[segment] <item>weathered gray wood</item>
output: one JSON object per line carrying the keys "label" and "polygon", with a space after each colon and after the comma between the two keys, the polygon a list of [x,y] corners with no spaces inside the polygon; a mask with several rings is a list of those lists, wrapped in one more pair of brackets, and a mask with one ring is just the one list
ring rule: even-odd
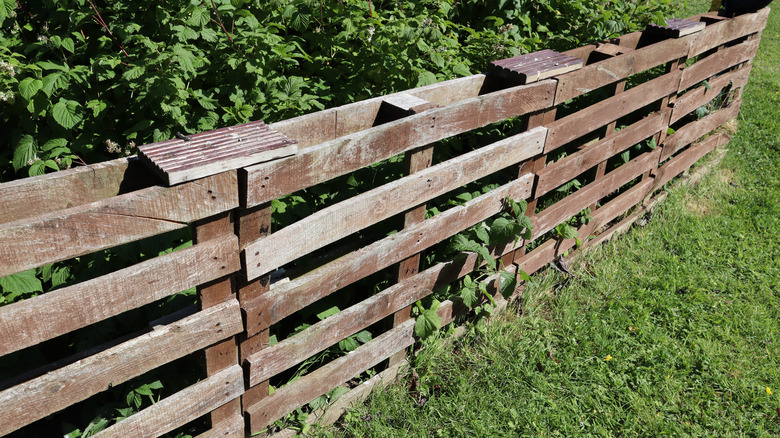
{"label": "weathered gray wood", "polygon": [[407,347],[415,341],[412,335],[414,324],[412,319],[403,324],[362,345],[352,352],[275,391],[275,393],[257,403],[246,408],[250,426],[250,433],[256,433],[275,420],[332,389],[363,371],[376,365],[390,355]]}
{"label": "weathered gray wood", "polygon": [[615,82],[625,79],[629,76],[686,56],[689,44],[700,33],[683,37],[679,39],[672,39],[638,49],[631,52],[588,65],[576,71],[565,74],[558,77],[558,86],[555,99],[556,105],[583,94]]}
{"label": "weathered gray wood", "polygon": [[245,423],[242,415],[238,415],[224,420],[215,425],[212,425],[211,429],[197,436],[196,438],[245,438],[244,428],[245,430]]}
{"label": "weathered gray wood", "polygon": [[559,161],[550,164],[538,173],[538,180],[535,195],[539,197],[547,193],[585,171],[664,129],[669,115],[669,110],[655,113],[638,122],[623,129],[617,133],[588,146],[583,149],[572,154]]}
{"label": "weathered gray wood", "polygon": [[453,207],[413,227],[408,228],[349,254],[289,282],[273,285],[270,292],[249,303],[242,303],[247,315],[247,329],[252,334],[252,327],[267,327],[300,309],[358,280],[376,272],[425,249],[463,230],[498,213],[503,209],[502,200],[507,197],[514,199],[525,199],[529,196],[533,179],[532,175],[528,174],[519,179],[504,185],[488,193],[473,199],[462,206]]}
{"label": "weathered gray wood", "polygon": [[148,187],[156,183],[153,175],[134,157],[129,157],[28,178],[21,179],[0,184],[0,197],[3,207],[0,211],[0,224],[27,218],[106,199],[131,190]]}
{"label": "weathered gray wood", "polygon": [[210,308],[172,324],[157,327],[151,332],[32,380],[0,392],[0,434],[7,434],[23,426],[146,372],[242,331],[242,325],[239,304],[234,300]]}
{"label": "weathered gray wood", "polygon": [[655,183],[654,188],[658,188],[662,186],[673,178],[689,168],[702,157],[717,147],[721,146],[728,142],[728,137],[722,133],[718,133],[711,136],[699,143],[691,146],[691,147],[659,168]]}
{"label": "weathered gray wood", "polygon": [[696,38],[692,41],[687,57],[691,58],[728,42],[753,33],[759,32],[764,29],[769,13],[769,8],[764,8],[754,13],[744,14],[733,18],[724,20],[707,26],[704,30],[693,35],[691,35]]}
{"label": "weathered gray wood", "polygon": [[[235,365],[166,398],[102,431],[94,436],[102,438],[115,437],[156,437],[186,424],[238,397],[242,394],[244,389],[241,366]],[[204,434],[209,437],[234,437],[243,436],[243,429],[240,433],[236,432],[229,434],[220,433]],[[228,431],[236,429],[236,424],[230,426]]]}
{"label": "weathered gray wood", "polygon": [[402,93],[388,96],[387,98],[383,99],[383,103],[390,105],[407,114],[408,115],[419,113],[436,107],[437,105],[433,102],[428,101],[412,95],[410,94]]}
{"label": "weathered gray wood", "polygon": [[0,277],[43,265],[49,263],[63,260],[185,227],[189,223],[237,207],[238,199],[236,173],[232,171],[169,188],[152,187],[105,200],[0,225]]}
{"label": "weathered gray wood", "polygon": [[729,72],[708,81],[711,88],[701,86],[687,92],[673,103],[673,112],[670,121],[672,124],[695,110],[711,101],[725,88],[731,84],[732,90],[744,87],[747,83],[751,68],[749,65],[742,68]]}
{"label": "weathered gray wood", "polygon": [[738,45],[726,48],[717,52],[702,60],[697,62],[683,70],[679,90],[685,90],[737,64],[751,60],[756,55],[760,39],[752,39],[744,42]]}
{"label": "weathered gray wood", "polygon": [[149,260],[95,279],[57,290],[19,302],[0,307],[0,330],[3,334],[3,341],[0,345],[0,356],[28,347],[149,303],[241,269],[238,254],[238,243],[236,237],[223,237],[179,251]]}
{"label": "weathered gray wood", "polygon": [[[511,137],[439,164],[349,199],[320,211],[273,234],[247,246],[244,251],[247,278],[253,279],[328,244],[426,201],[533,156],[541,152],[547,130],[541,127]],[[308,237],[301,240],[300,236]]]}
{"label": "weathered gray wood", "polygon": [[549,80],[525,86],[518,86],[458,102],[446,107],[434,109],[301,150],[296,156],[242,169],[247,181],[245,206],[253,206],[336,177],[418,147],[502,120],[548,107],[552,104],[555,81]]}
{"label": "weathered gray wood", "polygon": [[644,154],[632,160],[615,170],[607,174],[601,179],[585,186],[567,197],[534,216],[534,237],[540,236],[602,198],[646,171],[653,168],[657,163],[662,150],[658,147],[656,150]]}
{"label": "weathered gray wood", "polygon": [[736,101],[726,108],[717,111],[697,121],[686,125],[678,130],[672,135],[668,137],[664,143],[663,152],[660,158],[661,162],[665,161],[669,157],[689,144],[694,141],[736,117],[741,106],[741,101]]}
{"label": "weathered gray wood", "polygon": [[639,203],[650,193],[654,183],[653,179],[648,178],[627,190],[593,212],[592,216],[596,228],[607,224]]}
{"label": "weathered gray wood", "polygon": [[676,91],[680,80],[680,72],[676,71],[654,79],[598,103],[554,122],[548,126],[549,130],[544,152],[547,153],[571,141],[637,110]]}

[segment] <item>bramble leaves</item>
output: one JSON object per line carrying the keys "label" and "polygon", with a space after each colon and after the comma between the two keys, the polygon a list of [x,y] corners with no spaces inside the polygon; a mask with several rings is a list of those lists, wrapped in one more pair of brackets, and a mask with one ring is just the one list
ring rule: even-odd
{"label": "bramble leaves", "polygon": [[56,122],[66,129],[70,129],[76,126],[83,119],[82,108],[78,102],[71,100],[60,98],[59,102],[55,104],[51,111],[52,116]]}
{"label": "bramble leaves", "polygon": [[[419,315],[416,320],[414,331],[415,335],[419,338],[424,339],[430,336],[441,328],[442,322],[441,317],[436,312],[440,306],[440,302],[434,299],[431,308],[421,310]],[[418,301],[417,306],[421,307]]]}

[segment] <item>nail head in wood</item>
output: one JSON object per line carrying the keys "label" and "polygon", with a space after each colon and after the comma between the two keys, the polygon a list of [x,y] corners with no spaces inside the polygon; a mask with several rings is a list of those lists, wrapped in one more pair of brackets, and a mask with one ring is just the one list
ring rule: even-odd
{"label": "nail head in wood", "polygon": [[491,62],[490,74],[496,75],[523,84],[527,84],[579,69],[584,65],[584,60],[570,56],[551,50],[547,49],[540,51],[531,53],[497,61]]}
{"label": "nail head in wood", "polygon": [[139,159],[168,184],[172,185],[201,178],[223,172],[295,154],[298,148],[297,142],[270,128],[261,120],[244,124],[191,135],[185,135],[177,132],[176,138],[146,145],[139,146]]}

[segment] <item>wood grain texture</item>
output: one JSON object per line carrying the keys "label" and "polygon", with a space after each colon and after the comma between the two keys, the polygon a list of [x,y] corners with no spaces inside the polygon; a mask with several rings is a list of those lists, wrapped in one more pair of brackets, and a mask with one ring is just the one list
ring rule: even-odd
{"label": "wood grain texture", "polygon": [[695,122],[690,123],[682,127],[666,139],[663,146],[663,151],[660,158],[661,162],[665,161],[669,157],[689,144],[738,116],[741,105],[741,101],[736,101],[726,108],[717,111]]}
{"label": "wood grain texture", "polygon": [[0,197],[3,201],[3,207],[0,211],[0,224],[11,222],[110,198],[132,190],[152,186],[157,182],[154,176],[134,157],[129,157],[28,178],[21,179],[0,184]]}
{"label": "wood grain texture", "polygon": [[356,170],[406,151],[492,123],[548,107],[552,104],[555,81],[548,80],[525,86],[514,87],[458,102],[442,108],[437,108],[301,150],[296,156],[243,169],[246,182],[246,199],[242,200],[243,206],[253,206]]}
{"label": "wood grain texture", "polygon": [[719,51],[705,58],[682,70],[682,77],[680,83],[679,90],[685,90],[733,66],[750,60],[756,55],[759,45],[760,39],[753,39],[734,46],[729,47]]}
{"label": "wood grain texture", "polygon": [[676,71],[651,80],[600,102],[554,122],[548,125],[549,132],[544,150],[547,153],[600,127],[604,126],[653,102],[661,99],[676,91],[682,74]]}
{"label": "wood grain texture", "polygon": [[401,212],[471,182],[538,154],[543,147],[547,130],[541,127],[505,139],[366,192],[315,213],[279,231],[248,245],[243,252],[247,277],[253,279],[315,250]]}
{"label": "wood grain texture", "polygon": [[101,277],[41,295],[19,302],[0,307],[0,330],[3,334],[3,341],[0,345],[0,356],[28,347],[163,298],[238,270],[240,266],[237,238],[227,236],[155,258]]}
{"label": "wood grain texture", "polygon": [[169,188],[156,186],[108,199],[38,216],[34,218],[14,221],[0,226],[0,277],[50,263],[67,259],[185,227],[188,223],[238,207],[236,172],[232,171]]}
{"label": "wood grain texture", "polygon": [[[235,365],[170,396],[102,431],[94,436],[102,438],[119,437],[156,437],[186,424],[238,397],[243,393],[243,379],[241,366]],[[212,437],[221,436],[245,436],[235,433],[230,435],[222,434],[215,434],[205,435]]]}
{"label": "wood grain texture", "polygon": [[637,184],[594,211],[592,215],[596,228],[607,224],[639,203],[649,194],[654,184],[653,179],[647,179]]}
{"label": "wood grain texture", "polygon": [[196,436],[196,438],[245,438],[244,428],[245,430],[245,423],[242,415],[238,415],[224,420],[212,426],[210,430]]}
{"label": "wood grain texture", "polygon": [[677,99],[673,104],[673,111],[670,123],[672,124],[702,106],[710,102],[723,90],[730,85],[732,90],[744,87],[747,83],[752,66],[748,65],[744,67],[724,74],[708,81],[711,88],[703,86],[697,87],[689,91]]}
{"label": "wood grain texture", "polygon": [[348,355],[341,357],[285,386],[276,390],[274,394],[247,408],[250,427],[250,433],[256,433],[275,420],[290,412],[299,406],[309,402],[367,369],[376,365],[390,355],[407,347],[415,341],[412,334],[415,321],[411,320],[399,326],[362,345]]}
{"label": "wood grain texture", "polygon": [[648,152],[632,160],[606,175],[599,180],[589,184],[539,213],[534,218],[534,236],[540,236],[600,199],[604,197],[656,165],[662,150],[658,148],[651,152]]}
{"label": "wood grain texture", "polygon": [[9,433],[23,426],[146,372],[240,332],[243,330],[238,301],[233,300],[207,309],[177,322],[155,328],[152,332],[131,340],[42,376],[0,392],[0,436]]}
{"label": "wood grain texture", "polygon": [[745,14],[729,19],[722,20],[716,23],[708,25],[704,30],[693,35],[694,39],[687,55],[690,59],[711,49],[741,37],[754,33],[759,32],[764,29],[769,13],[769,8],[764,8],[756,12]]}
{"label": "wood grain texture", "polygon": [[548,165],[538,173],[538,180],[535,193],[537,197],[541,196],[576,177],[583,172],[636,144],[650,137],[666,127],[666,122],[669,114],[669,110],[655,113],[623,129],[617,133],[599,141],[558,161]]}
{"label": "wood grain texture", "polygon": [[686,56],[689,44],[698,33],[677,39],[672,39],[651,45],[586,66],[576,71],[562,75],[558,77],[558,86],[555,98],[556,105],[578,96],[612,83],[625,79],[629,76]]}
{"label": "wood grain texture", "polygon": [[[244,305],[247,315],[247,327],[267,327],[300,309],[348,285],[425,249],[461,231],[502,211],[502,200],[507,197],[515,199],[526,199],[530,194],[533,176],[528,174],[519,179],[469,201],[464,205],[451,208],[412,227],[408,228],[349,254],[289,282],[274,285],[269,293],[261,296],[254,303]],[[252,320],[262,321],[257,323]]]}
{"label": "wood grain texture", "polygon": [[711,136],[704,140],[700,143],[693,145],[688,149],[659,168],[655,183],[654,188],[659,188],[676,176],[680,174],[689,168],[703,156],[717,147],[721,146],[728,142],[728,138],[724,133],[719,133]]}

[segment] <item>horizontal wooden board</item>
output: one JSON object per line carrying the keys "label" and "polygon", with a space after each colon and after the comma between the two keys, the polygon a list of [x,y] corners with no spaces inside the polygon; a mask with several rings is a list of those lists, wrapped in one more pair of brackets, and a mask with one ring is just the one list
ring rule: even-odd
{"label": "horizontal wooden board", "polygon": [[0,332],[4,333],[3,341],[0,345],[0,356],[28,347],[149,303],[187,289],[221,277],[240,269],[237,238],[233,235],[211,240],[189,248],[149,260],[104,276],[15,303],[0,307]]}
{"label": "horizontal wooden board", "polygon": [[744,14],[709,25],[699,33],[692,35],[695,39],[692,42],[688,55],[690,59],[711,49],[731,41],[750,34],[758,32],[764,29],[769,13],[769,8],[764,8],[754,13]]}
{"label": "horizontal wooden board", "polygon": [[546,128],[539,127],[527,132],[516,135],[423,170],[349,199],[315,213],[304,219],[246,246],[243,253],[246,264],[246,275],[251,280],[311,252],[369,226],[473,181],[493,173],[538,154],[544,145]]}
{"label": "horizontal wooden board", "polygon": [[250,334],[264,329],[296,311],[350,284],[419,252],[461,231],[502,211],[502,199],[509,197],[513,199],[526,199],[530,194],[533,177],[529,174],[469,201],[462,206],[454,207],[422,222],[344,256],[311,272],[288,282],[272,285],[271,290],[250,303],[241,303],[247,315],[247,329]]}
{"label": "horizontal wooden board", "polygon": [[514,87],[458,102],[448,106],[427,111],[301,150],[296,156],[254,166],[243,169],[242,181],[246,181],[246,199],[242,201],[246,207],[257,205],[310,186],[326,181],[415,148],[508,118],[536,111],[551,106],[555,84],[552,79],[524,86]]}
{"label": "horizontal wooden board", "polygon": [[[242,370],[240,366],[234,365],[160,401],[102,431],[94,436],[102,438],[117,437],[156,437],[173,430],[212,411],[243,394],[244,390]],[[207,434],[208,437],[244,437],[243,430],[229,434],[221,433]],[[234,430],[237,425],[232,424],[228,430]]]}
{"label": "horizontal wooden board", "polygon": [[534,224],[533,232],[535,239],[599,200],[648,170],[652,169],[658,162],[661,152],[661,147],[651,152],[648,152],[632,160],[601,178],[587,185],[539,213],[532,219]]}
{"label": "horizontal wooden board", "polygon": [[[562,255],[567,251],[575,246],[576,242],[575,239],[567,239],[560,242],[554,239],[550,239],[545,242],[528,253],[515,255],[515,263],[524,271],[530,275],[536,272],[552,261],[557,257]],[[583,225],[578,229],[578,238],[582,243],[586,242],[594,228],[595,224],[592,220],[589,224]]]}
{"label": "horizontal wooden board", "polygon": [[246,407],[246,412],[249,419],[250,433],[258,432],[274,421],[298,407],[311,401],[365,370],[374,366],[391,355],[411,345],[414,341],[412,334],[415,321],[410,320],[362,345],[347,355],[337,359],[285,386],[276,390],[273,394],[250,406]]}
{"label": "horizontal wooden board", "polygon": [[673,72],[651,80],[556,121],[548,125],[549,132],[544,150],[547,153],[571,141],[619,119],[676,91],[680,80],[680,71]]}
{"label": "horizontal wooden board", "polygon": [[581,173],[586,171],[611,157],[665,129],[669,114],[669,109],[653,114],[621,130],[617,133],[601,140],[556,162],[549,164],[537,173],[539,178],[534,196],[539,197],[574,178]]}
{"label": "horizontal wooden board", "polygon": [[731,90],[744,87],[747,83],[751,69],[749,65],[724,74],[708,81],[710,86],[709,89],[703,85],[689,91],[676,100],[673,104],[673,112],[670,120],[670,124],[674,124],[678,120],[711,101],[725,88],[731,84]]}
{"label": "horizontal wooden board", "polygon": [[[245,430],[245,422],[243,416],[237,415],[221,421],[217,425],[213,425],[211,429],[203,433],[196,436],[196,438],[245,438],[244,428]],[[241,389],[243,393],[243,383]]]}
{"label": "horizontal wooden board", "polygon": [[238,196],[235,170],[170,188],[156,186],[104,200],[38,216],[34,218],[20,220],[0,225],[0,277],[58,261],[64,260],[185,227],[190,222],[238,207]]}
{"label": "horizontal wooden board", "polygon": [[555,101],[556,105],[609,84],[625,79],[629,76],[686,56],[689,44],[699,34],[694,34],[677,39],[670,39],[588,65],[576,71],[559,76]]}
{"label": "horizontal wooden board", "polygon": [[110,198],[122,193],[151,186],[156,182],[153,176],[135,157],[129,157],[33,177],[21,179],[0,184],[0,197],[3,201],[3,207],[0,211],[0,224],[11,222]]}
{"label": "horizontal wooden board", "polygon": [[654,184],[653,179],[648,178],[627,190],[594,211],[592,217],[596,228],[607,224],[639,203],[649,194]]}
{"label": "horizontal wooden board", "polygon": [[0,436],[9,433],[23,426],[146,372],[238,333],[243,330],[238,300],[232,300],[209,308],[177,322],[157,327],[151,332],[37,378],[0,392]]}
{"label": "horizontal wooden board", "polygon": [[756,55],[760,40],[758,39],[753,39],[731,47],[725,48],[705,58],[682,70],[682,76],[679,89],[684,90],[689,88],[733,66],[750,60]]}
{"label": "horizontal wooden board", "polygon": [[741,105],[741,101],[736,101],[726,108],[717,111],[695,122],[686,125],[682,127],[664,141],[663,151],[660,160],[663,162],[672,155],[694,141],[717,128],[721,126],[725,123],[737,117]]}
{"label": "horizontal wooden board", "polygon": [[704,140],[700,143],[693,145],[688,149],[659,168],[657,176],[655,180],[655,188],[659,188],[676,176],[680,174],[689,168],[702,157],[717,147],[721,146],[728,142],[728,138],[722,132],[711,136]]}

